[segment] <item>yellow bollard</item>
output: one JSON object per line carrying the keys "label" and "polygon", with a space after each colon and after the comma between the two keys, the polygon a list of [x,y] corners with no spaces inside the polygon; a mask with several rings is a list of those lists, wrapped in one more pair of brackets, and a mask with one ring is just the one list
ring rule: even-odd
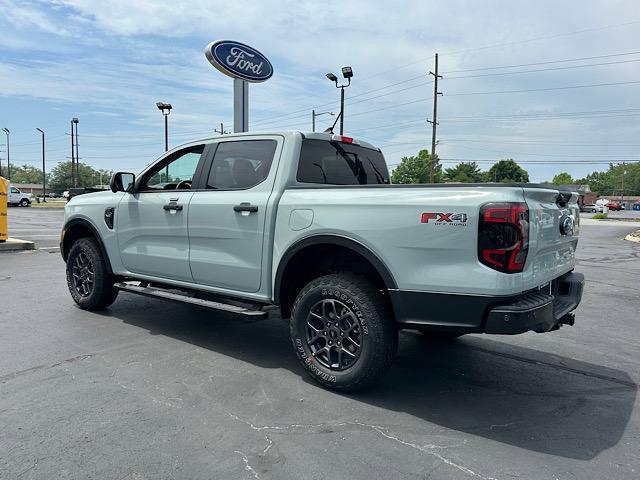
{"label": "yellow bollard", "polygon": [[0,242],[5,242],[8,238],[7,206],[8,201],[9,187],[9,181],[4,178],[0,176]]}

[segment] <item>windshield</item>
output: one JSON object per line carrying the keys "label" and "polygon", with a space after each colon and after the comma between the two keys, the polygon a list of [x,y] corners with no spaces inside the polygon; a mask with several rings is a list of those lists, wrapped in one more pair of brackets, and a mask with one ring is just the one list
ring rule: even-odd
{"label": "windshield", "polygon": [[390,184],[387,167],[382,153],[376,150],[353,144],[313,139],[304,139],[302,146],[297,175],[298,182],[324,184],[345,185]]}

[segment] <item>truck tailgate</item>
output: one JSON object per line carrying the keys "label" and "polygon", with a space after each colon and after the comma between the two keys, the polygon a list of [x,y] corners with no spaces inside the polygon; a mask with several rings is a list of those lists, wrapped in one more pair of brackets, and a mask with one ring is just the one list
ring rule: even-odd
{"label": "truck tailgate", "polygon": [[529,250],[525,270],[523,274],[523,288],[527,290],[541,286],[574,268],[579,229],[579,208],[577,202],[578,195],[574,192],[560,192],[554,189],[533,188],[523,187],[524,198],[529,208]]}

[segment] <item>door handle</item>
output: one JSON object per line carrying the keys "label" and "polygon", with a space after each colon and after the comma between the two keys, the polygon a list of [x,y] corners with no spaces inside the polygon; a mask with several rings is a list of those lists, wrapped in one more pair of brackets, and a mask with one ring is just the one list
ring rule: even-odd
{"label": "door handle", "polygon": [[258,211],[258,206],[252,205],[248,202],[243,202],[238,205],[233,206],[233,210],[236,212],[245,212],[254,213]]}
{"label": "door handle", "polygon": [[183,206],[175,203],[171,203],[164,205],[163,208],[166,211],[179,211],[183,210]]}

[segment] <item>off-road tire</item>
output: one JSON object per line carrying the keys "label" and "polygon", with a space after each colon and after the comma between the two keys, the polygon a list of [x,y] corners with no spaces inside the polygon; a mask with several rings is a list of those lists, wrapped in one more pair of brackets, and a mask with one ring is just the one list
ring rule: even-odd
{"label": "off-road tire", "polygon": [[[72,245],[66,263],[66,272],[68,288],[73,299],[80,308],[86,310],[101,310],[112,304],[116,299],[118,294],[118,290],[114,288],[114,279],[108,272],[106,265],[106,261],[95,239],[91,238],[81,238]],[[88,294],[84,295],[80,293],[76,287],[76,283],[74,279],[73,271],[76,260],[82,254],[91,264],[93,275],[93,285]]]}
{"label": "off-road tire", "polygon": [[[294,301],[290,322],[290,335],[295,352],[302,365],[313,380],[327,388],[343,391],[356,391],[372,386],[390,366],[396,354],[398,342],[398,333],[388,299],[368,280],[364,277],[349,273],[327,275],[314,279],[302,289]],[[329,368],[321,363],[313,353],[307,337],[307,322],[310,317],[312,308],[325,300],[335,300],[344,307],[348,307],[358,320],[361,326],[359,355],[353,364],[340,370]],[[342,349],[347,344],[343,341]]]}

